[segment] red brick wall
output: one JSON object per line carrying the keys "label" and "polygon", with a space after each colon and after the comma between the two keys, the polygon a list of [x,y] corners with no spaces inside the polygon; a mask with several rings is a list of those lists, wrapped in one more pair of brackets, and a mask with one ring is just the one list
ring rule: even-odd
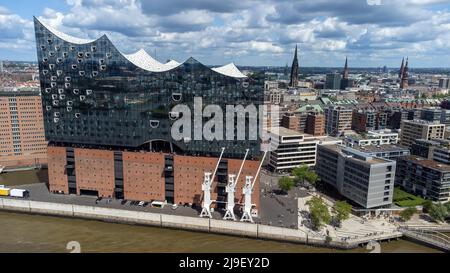
{"label": "red brick wall", "polygon": [[[164,173],[165,161],[164,154],[153,153],[123,152],[124,199],[146,201],[156,200],[165,201],[165,184]],[[74,149],[75,161],[75,168],[77,183],[77,194],[80,194],[80,190],[87,190],[98,191],[100,197],[113,197],[115,185],[114,158],[114,151],[87,149]],[[204,173],[209,172],[213,173],[219,158],[184,156],[174,155],[174,181],[175,185],[174,200],[176,204],[194,203],[200,206],[203,200],[202,184],[204,180]],[[66,147],[49,147],[48,151],[49,161],[49,170],[50,190],[55,191],[63,190],[67,195],[68,191],[67,175],[65,173],[66,157]],[[247,160],[245,164],[236,189],[236,203],[243,203],[242,189],[245,184],[246,175],[255,176],[260,161],[251,161]],[[228,159],[228,168],[229,174],[237,174],[243,160],[235,159]],[[252,202],[259,208],[259,178],[255,184]],[[214,201],[217,197],[217,176],[212,185],[211,197]]]}
{"label": "red brick wall", "polygon": [[[176,204],[183,203],[195,203],[199,205],[201,204],[203,199],[202,186],[204,179],[204,173],[209,172],[213,173],[219,158],[198,157],[182,156],[174,155],[174,181],[175,185],[174,200]],[[215,200],[217,196],[217,192],[215,189],[217,185],[215,181],[212,185],[211,199]]]}
{"label": "red brick wall", "polygon": [[133,200],[146,201],[156,200],[161,201],[165,201],[165,184],[164,173],[165,161],[164,154],[154,153],[123,152],[123,165],[124,187],[124,195],[125,199]]}
{"label": "red brick wall", "polygon": [[115,182],[114,165],[114,152],[112,151],[88,149],[74,149],[75,161],[75,166],[77,190],[77,194],[80,194],[80,190],[89,190],[98,191],[100,197],[113,197],[114,195]]}
{"label": "red brick wall", "polygon": [[68,183],[67,176],[65,172],[65,167],[67,162],[66,155],[66,147],[54,147],[50,146],[47,148],[48,160],[48,165],[49,187],[51,192],[62,191],[66,194],[68,194]]}

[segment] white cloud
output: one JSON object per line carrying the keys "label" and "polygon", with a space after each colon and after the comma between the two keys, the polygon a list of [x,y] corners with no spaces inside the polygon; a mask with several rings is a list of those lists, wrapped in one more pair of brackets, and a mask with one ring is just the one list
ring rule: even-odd
{"label": "white cloud", "polygon": [[[106,33],[121,50],[128,53],[143,47],[150,52],[156,50],[158,58],[162,61],[172,58],[182,61],[192,56],[208,64],[219,64],[233,61],[238,64],[253,65],[281,65],[291,62],[293,47],[298,43],[303,66],[326,65],[341,65],[342,59],[346,54],[357,65],[382,65],[386,63],[376,63],[384,60],[390,62],[408,54],[413,60],[415,54],[422,59],[439,54],[444,54],[450,45],[450,12],[445,9],[434,8],[449,1],[435,0],[383,0],[383,7],[374,7],[351,0],[317,0],[313,1],[301,0],[218,1],[194,0],[65,0],[69,6],[68,12],[45,9],[39,18],[54,27],[71,35],[83,38],[94,39]],[[0,6],[0,48],[34,48],[34,36],[31,18],[23,18]],[[450,65],[450,60],[445,65]]]}

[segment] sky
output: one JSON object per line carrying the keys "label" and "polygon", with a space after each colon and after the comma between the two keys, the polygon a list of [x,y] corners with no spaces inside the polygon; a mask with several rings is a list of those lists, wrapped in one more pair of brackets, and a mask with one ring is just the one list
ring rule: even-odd
{"label": "sky", "polygon": [[299,45],[299,66],[342,67],[347,55],[350,67],[399,67],[402,57],[409,56],[410,67],[450,67],[450,0],[41,0],[37,1],[21,0],[0,0],[0,60],[36,61],[33,21],[33,16],[61,31],[79,38],[95,39],[106,33],[123,53],[132,53],[142,48],[161,62],[172,59],[182,62],[192,56],[206,65],[220,65],[232,62],[238,65],[271,66],[291,65],[295,45]]}

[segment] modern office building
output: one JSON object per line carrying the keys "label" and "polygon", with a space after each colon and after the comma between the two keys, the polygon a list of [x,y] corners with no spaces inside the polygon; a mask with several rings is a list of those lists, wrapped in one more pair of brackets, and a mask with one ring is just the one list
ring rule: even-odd
{"label": "modern office building", "polygon": [[417,156],[431,160],[431,159],[441,163],[450,164],[449,158],[449,154],[450,140],[442,139],[428,140],[418,139],[411,147],[411,154]]}
{"label": "modern office building", "polygon": [[439,88],[448,89],[449,89],[450,78],[449,80],[449,78],[443,78],[439,79],[439,85],[438,83]]}
{"label": "modern office building", "polygon": [[450,110],[438,108],[434,107],[435,108],[427,108],[421,109],[421,115],[420,119],[429,121],[434,122],[438,122],[447,126],[449,126],[450,124]]}
{"label": "modern office building", "polygon": [[400,144],[409,147],[411,147],[414,142],[418,139],[430,140],[433,139],[443,139],[444,137],[445,125],[438,122],[433,122],[421,120],[403,120],[401,126]]}
{"label": "modern office building", "polygon": [[315,136],[321,136],[325,135],[325,117],[323,114],[319,113],[309,113],[307,117],[305,131],[306,134],[309,134]]}
{"label": "modern office building", "polygon": [[[50,28],[35,18],[35,26],[46,137],[49,142],[48,151],[50,191],[68,194],[82,194],[145,201],[155,200],[178,204],[201,204],[203,194],[202,189],[205,173],[213,173],[218,163],[217,174],[212,185],[211,200],[226,201],[225,188],[229,174],[237,174],[247,149],[249,153],[236,188],[236,198],[241,200],[246,176],[256,175],[261,157],[258,117],[236,118],[235,112],[231,118],[229,135],[224,132],[221,139],[215,127],[215,138],[208,141],[201,131],[208,119],[201,110],[203,106],[218,106],[224,111],[229,106],[243,106],[245,111],[236,111],[242,114],[262,105],[264,100],[264,79],[246,77],[232,64],[211,69],[192,58],[180,64],[173,60],[164,64],[154,59],[143,50],[128,55],[120,52],[105,35],[93,41],[74,38]],[[257,207],[259,203],[259,181],[256,181],[252,201]],[[244,121],[245,132],[236,131],[238,120]],[[225,112],[219,122],[223,122],[225,131],[226,117]],[[225,148],[222,159],[218,164],[221,148]],[[240,133],[244,134],[244,139],[237,139]]]}
{"label": "modern office building", "polygon": [[[303,115],[291,113],[286,113],[282,118],[281,122],[281,126],[288,129],[299,132],[303,132],[305,128],[306,121],[306,117]],[[303,122],[301,122],[302,117],[303,118]]]}
{"label": "modern office building", "polygon": [[352,129],[358,132],[366,132],[370,130],[381,130],[386,128],[388,121],[388,117],[387,113],[381,111],[365,110],[354,110],[352,118]]}
{"label": "modern office building", "polygon": [[349,147],[364,146],[380,145],[391,144],[397,144],[399,139],[398,133],[394,132],[390,130],[381,130],[377,131],[370,131],[363,135],[351,135],[345,136],[344,141],[345,145]]}
{"label": "modern office building", "polygon": [[433,151],[435,148],[440,146],[440,142],[437,140],[433,140],[417,139],[411,146],[411,155],[413,155],[429,159],[432,159],[433,155]]}
{"label": "modern office building", "polygon": [[380,145],[360,146],[353,146],[352,148],[359,151],[366,153],[372,156],[377,157],[383,158],[391,160],[395,160],[400,157],[410,155],[410,150],[407,148],[392,144],[384,144]]}
{"label": "modern office building", "polygon": [[436,147],[433,151],[433,156],[432,158],[434,161],[446,164],[450,164],[450,152],[449,145],[440,145],[442,146]]}
{"label": "modern office building", "polygon": [[47,164],[47,143],[45,139],[44,124],[43,119],[41,98],[38,92],[33,92],[0,92],[0,165],[7,167],[16,167],[38,165]]}
{"label": "modern office building", "polygon": [[317,158],[316,171],[322,181],[336,188],[339,193],[357,205],[367,209],[389,206],[392,202],[393,198],[394,181],[396,166],[395,161],[377,157],[368,154],[351,148],[338,145],[319,145],[317,149]]}
{"label": "modern office building", "polygon": [[334,73],[330,73],[326,75],[325,88],[326,89],[330,89],[339,90],[341,87],[341,74],[336,72]]}
{"label": "modern office building", "polygon": [[405,110],[401,109],[403,110],[399,110],[393,111],[391,112],[389,117],[388,118],[388,128],[391,129],[400,129],[401,125],[401,122],[404,120],[408,120],[409,112],[408,110]]}
{"label": "modern office building", "polygon": [[332,136],[336,136],[347,130],[351,130],[352,122],[352,116],[353,112],[352,109],[346,108],[342,106],[329,106],[324,109],[325,121],[325,129],[327,134]]}
{"label": "modern office building", "polygon": [[450,165],[441,163],[433,160],[411,155],[412,156],[403,157],[399,158],[397,162],[396,183],[407,191],[412,193],[434,201],[446,202],[450,200]]}
{"label": "modern office building", "polygon": [[281,172],[289,171],[296,167],[303,165],[307,165],[311,167],[316,164],[316,155],[317,145],[322,144],[340,144],[343,142],[338,139],[325,136],[314,136],[306,134],[280,127],[276,133],[272,133],[271,137],[273,148],[270,155],[269,166],[272,171]]}

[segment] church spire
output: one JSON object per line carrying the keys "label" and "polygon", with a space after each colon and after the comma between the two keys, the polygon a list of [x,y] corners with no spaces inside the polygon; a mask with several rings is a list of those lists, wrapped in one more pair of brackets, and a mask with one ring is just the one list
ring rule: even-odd
{"label": "church spire", "polygon": [[343,79],[347,80],[349,78],[348,63],[348,59],[346,56],[345,64],[342,76]]}
{"label": "church spire", "polygon": [[402,60],[401,66],[399,72],[398,78],[400,78],[401,79],[403,74],[404,66],[404,57]]}
{"label": "church spire", "polygon": [[296,44],[295,50],[294,57],[291,69],[290,82],[289,86],[290,85],[292,87],[297,87],[298,83],[299,66],[297,52],[297,46]]}
{"label": "church spire", "polygon": [[407,89],[408,87],[408,79],[409,75],[408,72],[409,68],[408,67],[408,57],[407,57],[405,66],[404,67],[402,71],[401,81],[400,86],[401,89]]}

